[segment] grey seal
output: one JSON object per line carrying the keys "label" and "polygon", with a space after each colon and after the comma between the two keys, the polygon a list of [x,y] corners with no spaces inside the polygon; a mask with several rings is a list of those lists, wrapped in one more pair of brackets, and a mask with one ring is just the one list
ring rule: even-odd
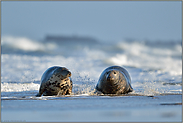
{"label": "grey seal", "polygon": [[131,79],[129,74],[126,69],[122,68],[124,67],[116,66],[111,66],[107,68],[102,72],[102,74],[100,76],[99,80],[96,86],[96,90],[102,92],[104,94],[125,94],[133,91],[133,89],[131,85]]}
{"label": "grey seal", "polygon": [[43,73],[43,74],[41,78],[39,93],[35,96],[40,97],[43,93],[43,96],[47,96],[62,95],[68,95],[66,94],[70,95],[72,92],[72,87],[71,72],[66,68],[64,67],[54,66],[49,68]]}

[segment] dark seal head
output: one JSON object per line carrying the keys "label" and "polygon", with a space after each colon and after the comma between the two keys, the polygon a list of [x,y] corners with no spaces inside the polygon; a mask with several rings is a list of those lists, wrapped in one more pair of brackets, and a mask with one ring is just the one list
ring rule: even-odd
{"label": "dark seal head", "polygon": [[40,87],[39,92],[36,96],[40,97],[43,93],[44,96],[63,95],[71,94],[72,92],[72,86],[71,73],[68,69],[64,67],[54,66],[55,67],[51,67],[46,70],[43,74],[41,78],[41,83]]}
{"label": "dark seal head", "polygon": [[124,67],[116,66],[112,66],[107,68],[102,72],[102,73],[97,84],[96,89],[101,92],[105,94],[125,94],[129,92],[132,92],[133,90],[133,88],[131,86],[131,79],[129,74],[126,69],[122,68]]}

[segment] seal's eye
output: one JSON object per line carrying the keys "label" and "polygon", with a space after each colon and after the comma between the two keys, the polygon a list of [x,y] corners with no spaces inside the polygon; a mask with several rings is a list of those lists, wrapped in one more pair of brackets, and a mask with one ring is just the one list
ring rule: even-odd
{"label": "seal's eye", "polygon": [[113,73],[116,74],[116,72]]}

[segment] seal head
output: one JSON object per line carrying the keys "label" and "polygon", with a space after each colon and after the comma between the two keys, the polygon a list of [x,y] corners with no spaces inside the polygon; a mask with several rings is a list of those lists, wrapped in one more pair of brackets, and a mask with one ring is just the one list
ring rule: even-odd
{"label": "seal head", "polygon": [[63,67],[53,66],[55,67],[52,67],[46,70],[43,74],[41,78],[41,83],[40,87],[39,92],[36,96],[41,96],[43,94],[45,96],[62,95],[71,94],[72,92],[72,86],[71,73],[67,68]]}
{"label": "seal head", "polygon": [[98,83],[96,87],[97,90],[100,91],[105,94],[125,94],[129,92],[132,92],[133,90],[133,88],[131,86],[131,79],[127,71],[123,68],[119,66],[112,66],[107,68],[102,72],[102,73],[99,79]]}

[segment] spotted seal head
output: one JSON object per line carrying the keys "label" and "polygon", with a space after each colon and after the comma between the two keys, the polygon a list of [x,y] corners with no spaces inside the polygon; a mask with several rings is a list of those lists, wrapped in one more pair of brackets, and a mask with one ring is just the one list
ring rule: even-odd
{"label": "spotted seal head", "polygon": [[129,92],[132,92],[133,90],[132,86],[131,85],[131,79],[129,74],[126,69],[122,68],[124,67],[116,66],[113,66],[106,68],[102,73],[97,84],[96,89],[98,91],[102,92],[104,94],[125,94]]}
{"label": "spotted seal head", "polygon": [[69,94],[68,95],[72,93],[72,86],[71,73],[68,69],[64,67],[54,66],[55,67],[51,67],[46,70],[43,74],[41,78],[39,93],[35,96],[39,97],[43,94],[45,96],[61,95],[65,95]]}

